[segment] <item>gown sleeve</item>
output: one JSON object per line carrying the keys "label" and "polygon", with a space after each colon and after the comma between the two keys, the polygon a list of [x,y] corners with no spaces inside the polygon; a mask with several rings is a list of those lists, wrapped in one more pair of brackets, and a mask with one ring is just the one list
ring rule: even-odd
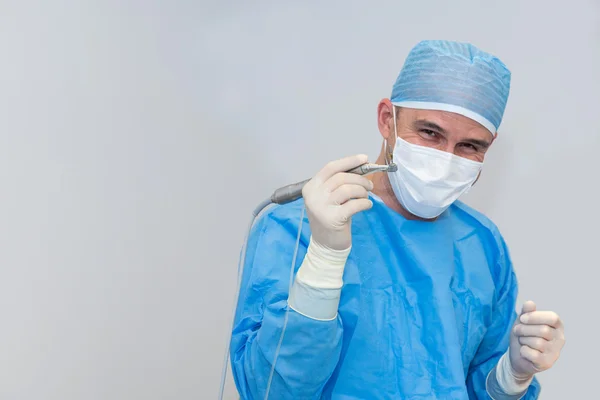
{"label": "gown sleeve", "polygon": [[[234,380],[242,400],[264,399],[273,362],[278,346],[279,351],[269,391],[269,399],[319,399],[325,385],[330,378],[338,362],[342,347],[343,327],[339,313],[334,319],[320,320],[307,317],[288,307],[290,273],[300,222],[301,208],[283,212],[276,206],[274,211],[266,212],[254,226],[249,237],[244,268],[232,334],[230,355]],[[299,296],[308,296],[304,302],[318,307],[320,300],[330,305],[332,294],[317,290],[311,292],[311,288],[303,287],[294,291]],[[298,252],[294,267],[296,272],[307,251],[307,234],[303,234],[298,246]],[[309,229],[308,221],[304,220],[303,228]],[[281,332],[286,327],[283,339],[280,344]]]}
{"label": "gown sleeve", "polygon": [[[487,380],[490,373],[495,374],[495,368],[502,355],[509,349],[510,333],[517,315],[515,310],[518,290],[518,284],[509,253],[503,238],[496,231],[496,238],[499,249],[495,271],[496,275],[497,298],[493,310],[493,320],[470,365],[466,381],[468,391],[470,399],[519,400],[533,400],[538,398],[541,388],[538,380],[534,377],[526,392],[513,396],[504,395],[498,386],[494,386],[495,379]],[[486,387],[486,382],[491,383],[491,387]]]}

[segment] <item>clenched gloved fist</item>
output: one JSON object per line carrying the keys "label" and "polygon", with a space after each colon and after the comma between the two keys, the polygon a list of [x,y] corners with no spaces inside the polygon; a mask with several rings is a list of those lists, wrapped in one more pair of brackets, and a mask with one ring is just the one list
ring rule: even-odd
{"label": "clenched gloved fist", "polygon": [[536,304],[528,300],[523,306],[521,314],[512,329],[510,340],[510,361],[513,375],[518,379],[526,379],[539,372],[549,369],[556,362],[565,343],[564,327],[558,315],[550,311],[536,311]]}
{"label": "clenched gloved fist", "polygon": [[368,159],[366,155],[355,155],[335,161],[329,163],[312,178],[304,187],[302,192],[312,233],[312,239],[321,245],[334,250],[345,250],[351,246],[351,218],[355,213],[372,208],[372,202],[368,198],[368,192],[374,188],[372,182],[363,176],[345,172],[366,163]]}

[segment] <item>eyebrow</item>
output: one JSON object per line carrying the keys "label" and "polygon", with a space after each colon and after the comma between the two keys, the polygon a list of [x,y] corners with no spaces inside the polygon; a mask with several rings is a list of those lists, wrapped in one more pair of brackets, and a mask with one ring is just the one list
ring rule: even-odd
{"label": "eyebrow", "polygon": [[424,128],[427,129],[434,130],[440,133],[445,134],[447,133],[444,129],[435,123],[427,120],[416,120],[414,123],[415,127],[422,129]]}
{"label": "eyebrow", "polygon": [[490,147],[491,143],[491,142],[483,140],[477,139],[466,139],[461,142],[465,143],[469,143],[480,147],[483,149],[486,149]]}
{"label": "eyebrow", "polygon": [[[436,131],[442,134],[447,134],[447,131],[445,130],[437,124],[431,121],[425,120],[416,120],[413,125],[418,129],[428,129]],[[491,145],[491,141],[489,141],[478,139],[465,139],[460,142],[472,144],[480,147],[483,149],[488,149]]]}

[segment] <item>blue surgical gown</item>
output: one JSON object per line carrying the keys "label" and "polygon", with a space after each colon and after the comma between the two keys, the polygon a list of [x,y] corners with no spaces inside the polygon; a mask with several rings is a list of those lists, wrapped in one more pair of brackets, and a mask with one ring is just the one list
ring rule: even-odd
{"label": "blue surgical gown", "polygon": [[[496,226],[485,216],[457,201],[434,222],[408,220],[388,207],[377,197],[372,195],[373,207],[352,217],[352,248],[345,268],[337,318],[330,321],[314,320],[287,308],[290,272],[304,205],[302,200],[268,209],[255,224],[249,237],[231,343],[231,364],[236,385],[242,399],[263,399],[276,350],[288,311],[286,328],[273,375],[269,398],[274,400],[289,399],[489,399],[486,389],[486,378],[508,347],[511,328],[516,317],[517,282],[506,245]],[[296,273],[302,263],[310,237],[309,221],[304,213],[297,257],[294,268]],[[541,388],[535,378],[523,399],[536,399]]]}

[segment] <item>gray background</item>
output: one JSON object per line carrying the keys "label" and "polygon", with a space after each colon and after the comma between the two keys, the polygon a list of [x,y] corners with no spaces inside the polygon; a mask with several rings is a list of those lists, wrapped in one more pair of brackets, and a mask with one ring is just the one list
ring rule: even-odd
{"label": "gray background", "polygon": [[234,2],[160,1],[0,3],[0,399],[215,399],[232,305],[239,248],[251,210],[276,187],[313,175],[328,160],[364,151],[375,159],[381,143],[376,124],[376,103],[387,95],[409,49],[420,40],[440,38],[469,41],[500,56],[513,71],[513,88],[500,136],[488,155],[484,176],[466,200],[496,221],[508,241],[520,282],[520,300],[533,299],[541,309],[557,310],[566,324],[567,344],[556,367],[540,375],[544,399],[563,399],[597,389],[598,275],[598,113],[600,85],[600,3],[595,0],[549,3],[547,1],[408,2],[312,1]]}

